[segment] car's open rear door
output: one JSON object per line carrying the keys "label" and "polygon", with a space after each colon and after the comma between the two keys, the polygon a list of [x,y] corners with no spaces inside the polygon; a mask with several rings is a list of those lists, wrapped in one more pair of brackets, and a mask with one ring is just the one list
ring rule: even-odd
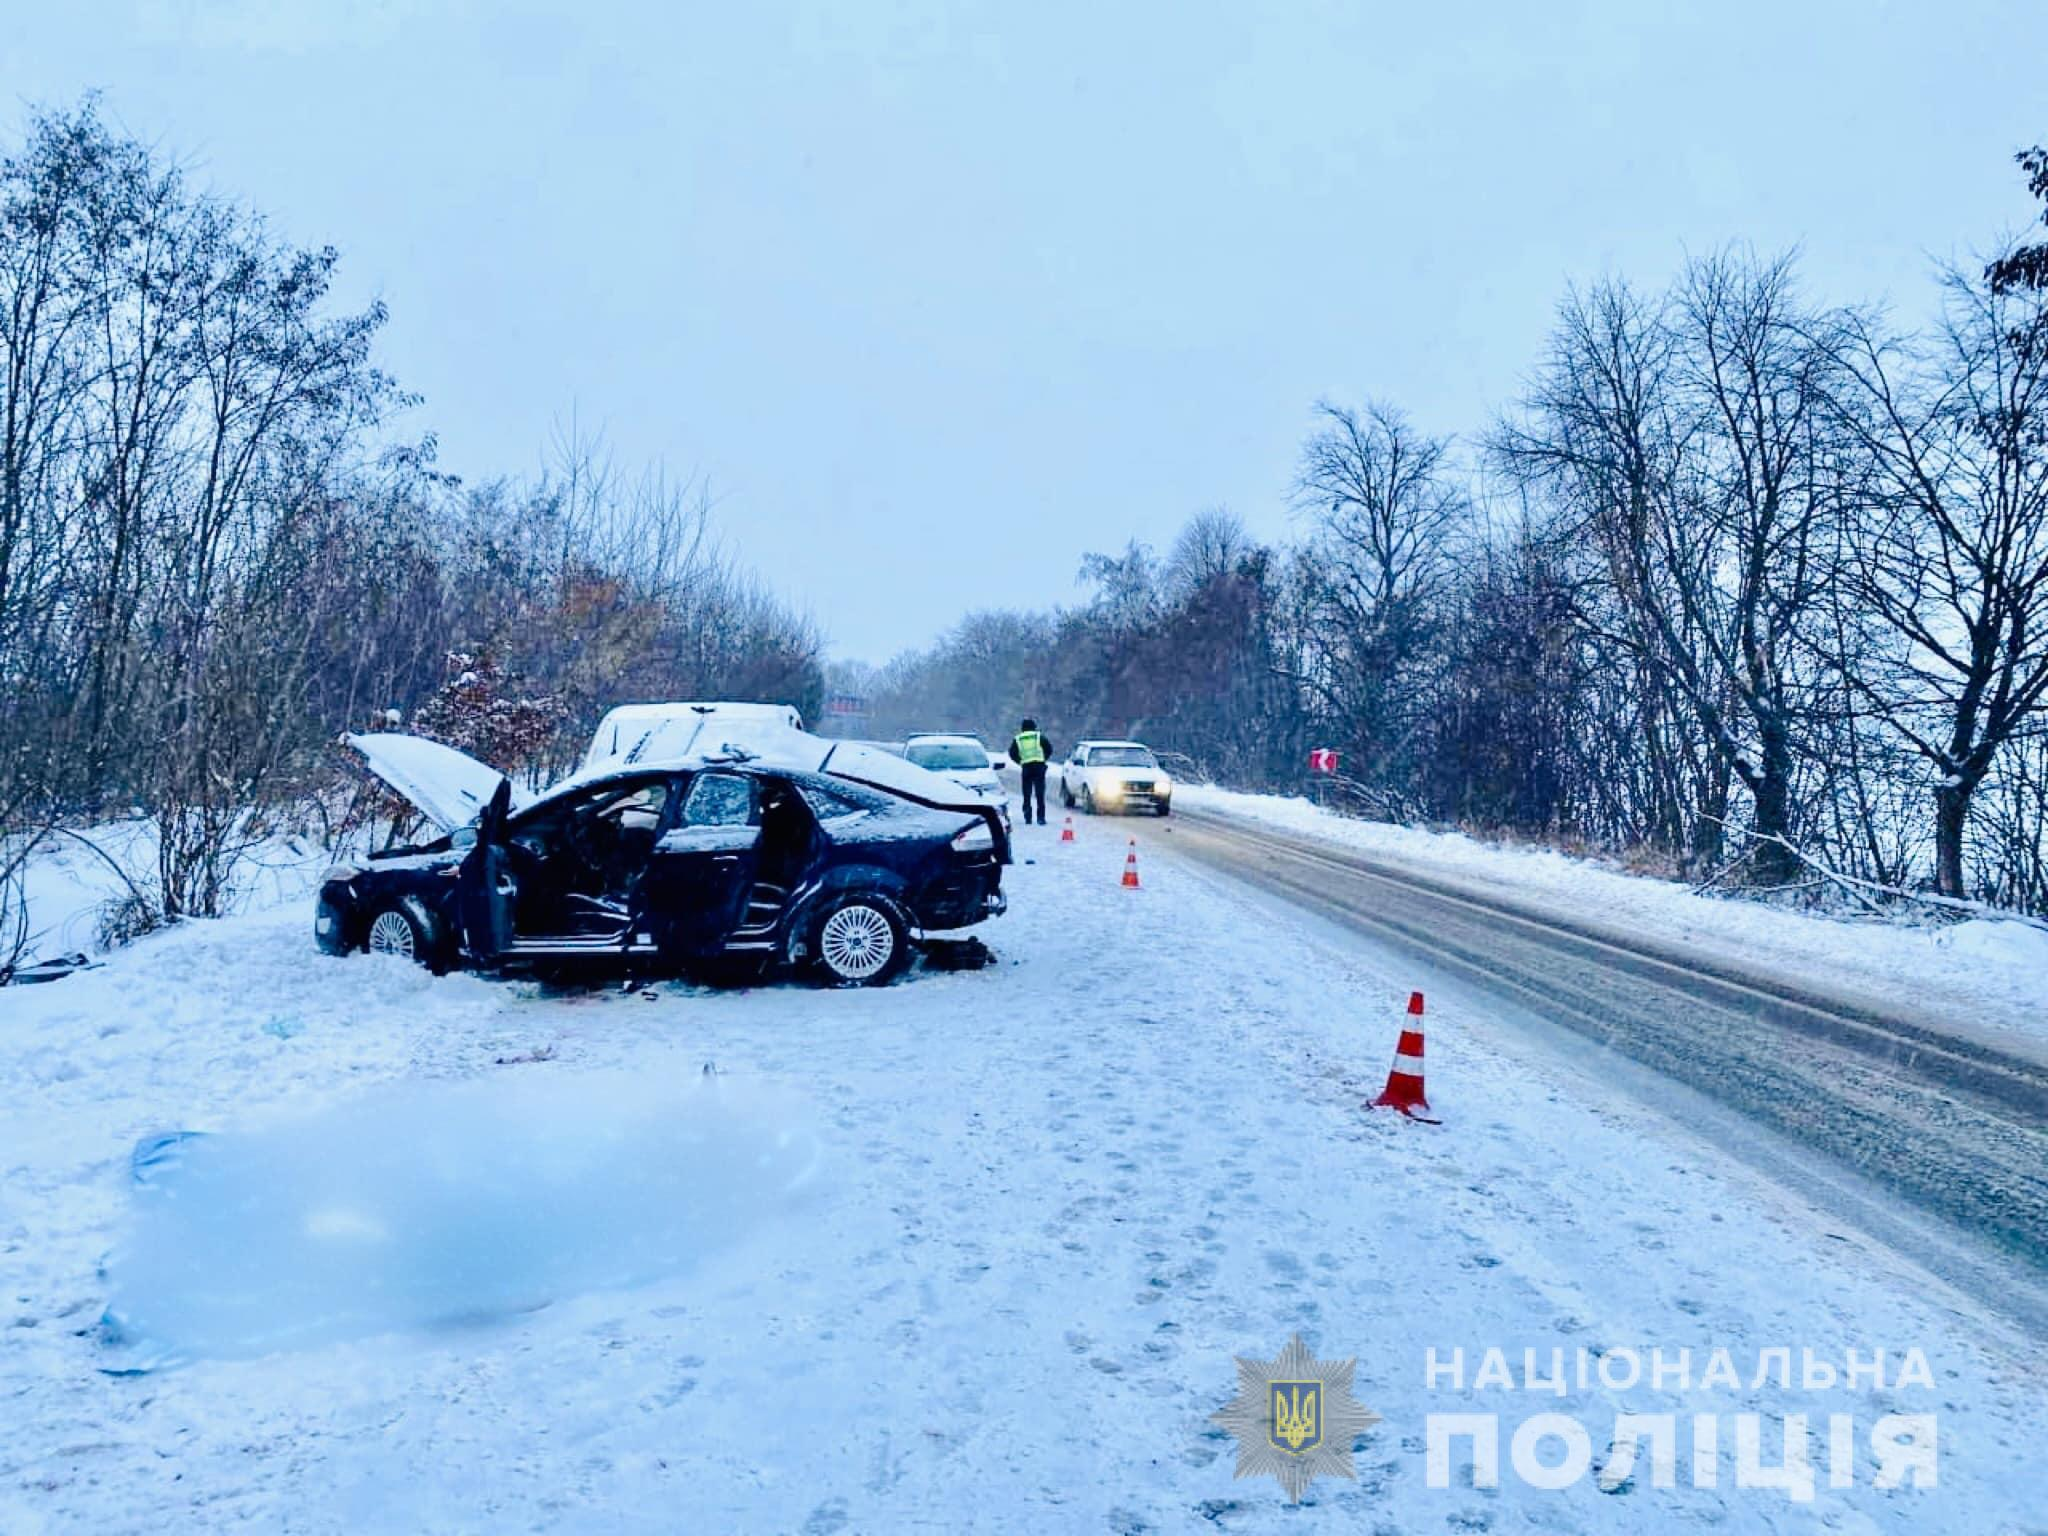
{"label": "car's open rear door", "polygon": [[505,844],[511,789],[510,782],[503,779],[480,813],[476,825],[476,840],[458,871],[458,903],[466,946],[474,963],[490,964],[510,949],[513,933],[513,910],[516,893]]}

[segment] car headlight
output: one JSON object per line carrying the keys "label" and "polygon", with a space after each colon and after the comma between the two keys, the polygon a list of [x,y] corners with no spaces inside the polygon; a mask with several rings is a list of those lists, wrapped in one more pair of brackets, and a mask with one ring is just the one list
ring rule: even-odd
{"label": "car headlight", "polygon": [[986,824],[978,821],[973,825],[965,828],[952,839],[952,846],[957,850],[964,853],[992,851],[995,845],[994,835]]}
{"label": "car headlight", "polygon": [[1169,794],[1173,787],[1170,777],[1161,772],[1154,781],[1154,793],[1163,796]]}

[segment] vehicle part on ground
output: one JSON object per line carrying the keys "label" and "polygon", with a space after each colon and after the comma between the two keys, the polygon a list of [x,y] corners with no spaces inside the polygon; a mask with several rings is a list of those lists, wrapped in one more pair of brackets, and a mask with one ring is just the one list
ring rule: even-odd
{"label": "vehicle part on ground", "polygon": [[82,951],[30,963],[0,967],[0,986],[40,984],[60,979],[76,971],[91,968],[94,963]]}
{"label": "vehicle part on ground", "polygon": [[995,963],[996,955],[980,938],[971,937],[963,940],[927,940],[923,946],[925,964],[934,969],[948,971],[971,971],[983,969]]}

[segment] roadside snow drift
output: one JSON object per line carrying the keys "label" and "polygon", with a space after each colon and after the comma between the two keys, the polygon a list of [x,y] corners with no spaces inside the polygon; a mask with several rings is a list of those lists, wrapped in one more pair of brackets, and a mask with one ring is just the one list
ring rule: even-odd
{"label": "roadside snow drift", "polygon": [[193,1356],[244,1357],[393,1330],[488,1320],[588,1290],[631,1285],[677,1271],[790,1205],[815,1171],[818,1145],[787,1100],[708,1076],[680,1079],[606,1074],[500,1074],[479,1082],[398,1084],[302,1121],[252,1133],[192,1136],[137,1160],[132,1232],[109,1264],[108,1369],[131,1369]]}
{"label": "roadside snow drift", "polygon": [[1695,891],[1684,883],[1632,873],[1548,848],[1489,845],[1467,835],[1344,818],[1299,797],[1253,794],[1205,786],[1185,786],[1178,792],[1186,809],[1216,812],[1340,845],[1438,882],[1460,883],[1574,919],[1689,947],[1705,957],[1772,970],[1850,998],[1928,1014],[1945,1028],[2048,1039],[2048,931],[2025,919],[1975,918],[1958,923],[1859,920],[1821,915]]}

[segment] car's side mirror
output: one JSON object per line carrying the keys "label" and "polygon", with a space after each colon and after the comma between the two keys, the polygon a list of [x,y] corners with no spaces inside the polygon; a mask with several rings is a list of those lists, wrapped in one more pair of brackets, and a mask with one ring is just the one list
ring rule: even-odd
{"label": "car's side mirror", "polygon": [[477,843],[477,832],[475,826],[465,826],[455,829],[450,835],[450,847],[456,850],[467,850]]}

